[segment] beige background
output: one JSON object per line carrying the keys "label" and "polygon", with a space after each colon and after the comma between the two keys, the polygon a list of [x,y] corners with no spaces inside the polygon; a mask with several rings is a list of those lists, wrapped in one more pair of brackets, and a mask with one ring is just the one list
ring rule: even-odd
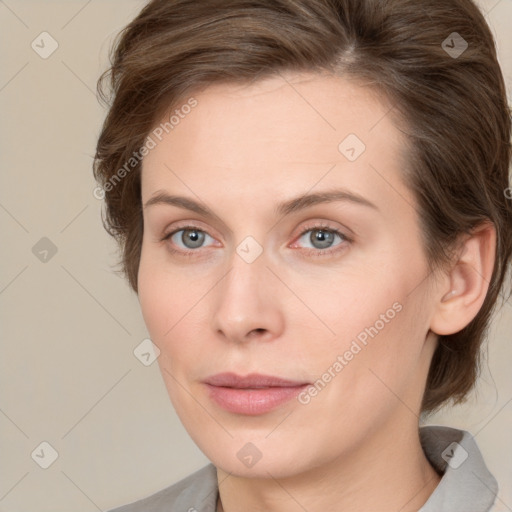
{"label": "beige background", "polygon": [[[93,195],[92,159],[104,112],[95,98],[95,82],[107,65],[106,54],[113,35],[134,17],[144,2],[132,0],[44,1],[0,0],[0,28],[2,63],[0,68],[1,154],[0,223],[4,250],[0,276],[1,352],[0,447],[0,512],[86,512],[106,509],[141,498],[174,482],[209,462],[188,437],[171,406],[156,364],[146,367],[132,354],[135,347],[147,336],[136,296],[113,270],[116,248],[102,228],[100,217],[101,204]],[[468,405],[438,415],[430,421],[466,429],[473,433],[491,470],[500,482],[501,490],[496,511],[512,511],[512,343],[512,301],[503,306],[491,332],[488,356],[478,390]],[[497,40],[508,88],[512,92],[512,0],[492,0],[480,2]],[[45,30],[58,42],[58,49],[45,60],[30,45]],[[44,440],[58,452],[58,459],[45,470],[37,464],[48,460],[49,450],[30,457]],[[38,242],[46,236],[58,251],[43,262],[33,253],[33,247],[44,250],[48,241]],[[45,52],[52,47],[46,38]]]}

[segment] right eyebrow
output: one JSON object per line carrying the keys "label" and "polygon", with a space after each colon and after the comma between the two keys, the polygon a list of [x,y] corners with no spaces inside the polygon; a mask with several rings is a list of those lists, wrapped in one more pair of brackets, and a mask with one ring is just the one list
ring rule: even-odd
{"label": "right eyebrow", "polygon": [[174,206],[192,211],[206,217],[217,217],[210,209],[191,199],[181,196],[171,195],[162,191],[160,191],[150,198],[144,205],[144,209],[157,204],[164,204]]}

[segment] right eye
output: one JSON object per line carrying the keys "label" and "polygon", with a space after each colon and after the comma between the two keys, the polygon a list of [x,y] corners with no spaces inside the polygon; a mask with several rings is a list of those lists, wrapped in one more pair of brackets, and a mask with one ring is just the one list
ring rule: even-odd
{"label": "right eye", "polygon": [[190,255],[193,252],[198,252],[194,250],[200,248],[208,236],[212,240],[214,239],[204,231],[195,226],[183,226],[165,235],[162,239],[162,241],[166,241],[170,240],[173,244],[178,246],[181,249],[177,250],[171,248],[171,252],[179,252]]}

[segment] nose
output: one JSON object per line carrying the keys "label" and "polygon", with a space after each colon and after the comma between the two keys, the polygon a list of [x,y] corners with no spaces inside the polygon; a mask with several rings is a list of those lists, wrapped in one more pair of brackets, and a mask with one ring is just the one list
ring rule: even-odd
{"label": "nose", "polygon": [[230,342],[241,343],[253,340],[270,341],[282,335],[285,322],[279,289],[281,284],[273,272],[267,267],[263,252],[255,261],[248,263],[235,253],[232,262],[232,267],[215,289],[214,302],[212,315],[213,329],[217,335]]}

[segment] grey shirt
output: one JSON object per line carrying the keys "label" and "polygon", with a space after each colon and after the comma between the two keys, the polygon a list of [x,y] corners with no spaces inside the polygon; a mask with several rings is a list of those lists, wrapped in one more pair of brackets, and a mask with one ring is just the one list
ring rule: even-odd
{"label": "grey shirt", "polygon": [[[491,512],[498,492],[498,484],[487,468],[478,447],[469,432],[443,426],[425,426],[420,428],[420,438],[423,449],[432,466],[442,475],[441,481],[419,512]],[[109,512],[215,512],[218,494],[216,467],[211,463],[176,483],[158,492],[136,502],[108,511]]]}

